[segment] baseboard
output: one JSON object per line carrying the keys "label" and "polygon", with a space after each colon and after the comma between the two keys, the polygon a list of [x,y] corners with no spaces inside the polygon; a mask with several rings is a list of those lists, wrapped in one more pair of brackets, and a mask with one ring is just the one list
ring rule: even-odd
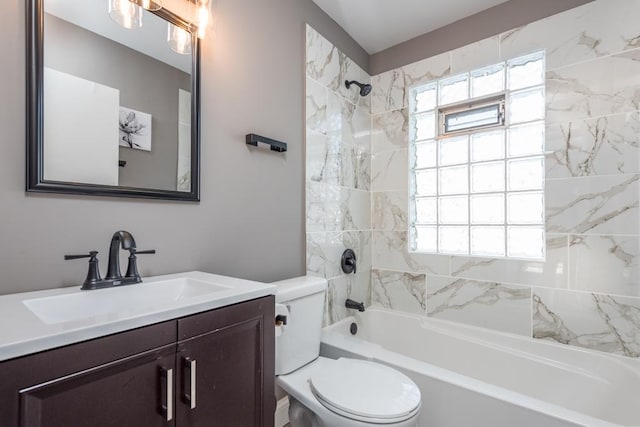
{"label": "baseboard", "polygon": [[288,411],[289,409],[289,401],[288,396],[284,396],[286,397],[281,398],[277,403],[274,420],[274,427],[283,427],[289,423]]}

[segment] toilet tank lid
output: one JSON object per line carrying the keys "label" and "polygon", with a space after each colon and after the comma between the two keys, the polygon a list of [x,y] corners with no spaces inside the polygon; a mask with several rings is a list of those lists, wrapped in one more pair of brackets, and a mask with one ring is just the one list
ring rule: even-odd
{"label": "toilet tank lid", "polygon": [[327,282],[324,278],[309,276],[303,276],[271,283],[277,287],[276,296],[276,303],[280,303],[290,301],[317,293],[320,293],[325,291],[327,287]]}

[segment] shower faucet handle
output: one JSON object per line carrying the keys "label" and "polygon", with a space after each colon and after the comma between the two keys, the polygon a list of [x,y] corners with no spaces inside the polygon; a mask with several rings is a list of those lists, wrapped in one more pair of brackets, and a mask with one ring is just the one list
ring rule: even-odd
{"label": "shower faucet handle", "polygon": [[347,274],[352,274],[350,273],[356,274],[356,261],[357,261],[355,253],[352,249],[347,249],[342,253],[341,265],[342,271]]}

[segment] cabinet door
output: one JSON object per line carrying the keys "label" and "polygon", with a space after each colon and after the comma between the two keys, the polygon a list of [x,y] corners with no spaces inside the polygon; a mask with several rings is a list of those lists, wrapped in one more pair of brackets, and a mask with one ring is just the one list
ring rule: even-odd
{"label": "cabinet door", "polygon": [[[22,357],[0,363],[0,427],[9,427],[44,425],[62,425],[66,427],[118,425],[117,420],[124,416],[120,408],[114,409],[117,401],[130,405],[130,395],[137,398],[131,387],[140,387],[141,378],[158,382],[154,366],[164,362],[165,355],[172,354],[175,358],[177,329],[177,321],[173,320],[91,340]],[[85,412],[105,411],[112,410],[108,420],[115,419],[114,424],[92,423],[81,418]],[[72,424],[65,424],[50,413],[58,408],[74,418]],[[84,384],[91,377],[112,388],[105,392]],[[154,396],[153,414],[157,413]],[[67,396],[73,396],[70,402],[66,402]],[[110,374],[116,375],[112,379],[108,378]],[[158,395],[155,387],[153,396]],[[169,365],[175,364],[172,358]]]}
{"label": "cabinet door", "polygon": [[192,338],[181,341],[178,346],[178,415],[177,422],[179,426],[202,427],[272,427],[275,403],[273,379],[274,375],[273,297],[232,306],[178,321],[179,336],[198,334]]}
{"label": "cabinet door", "polygon": [[20,427],[134,427],[173,426],[175,407],[175,346],[159,351],[154,351],[115,362],[55,380],[20,391]]}

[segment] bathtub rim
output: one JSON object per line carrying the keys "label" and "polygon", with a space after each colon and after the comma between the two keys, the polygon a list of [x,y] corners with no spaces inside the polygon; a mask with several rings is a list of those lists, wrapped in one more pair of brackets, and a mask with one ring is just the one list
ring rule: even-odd
{"label": "bathtub rim", "polygon": [[[543,413],[551,417],[585,427],[640,427],[640,425],[618,424],[589,415],[500,386],[480,380],[386,349],[380,345],[349,334],[348,325],[353,322],[362,322],[363,314],[355,314],[323,328],[321,353],[332,347],[351,354],[352,356],[383,363],[399,369],[409,370],[478,393],[530,410]],[[486,338],[491,337],[506,340],[514,340],[538,347],[548,347],[553,351],[570,352],[590,357],[601,358],[635,371],[635,375],[640,375],[640,361],[624,356],[576,347],[544,340],[536,340],[523,336],[440,319],[429,318],[417,314],[401,312],[381,307],[369,307],[368,312],[379,312],[407,318],[419,322],[420,326],[434,330],[440,334],[445,330],[459,338],[468,339],[471,335],[471,341],[502,350],[506,349],[511,353],[524,353],[524,351],[515,351],[504,345],[492,342]]]}

